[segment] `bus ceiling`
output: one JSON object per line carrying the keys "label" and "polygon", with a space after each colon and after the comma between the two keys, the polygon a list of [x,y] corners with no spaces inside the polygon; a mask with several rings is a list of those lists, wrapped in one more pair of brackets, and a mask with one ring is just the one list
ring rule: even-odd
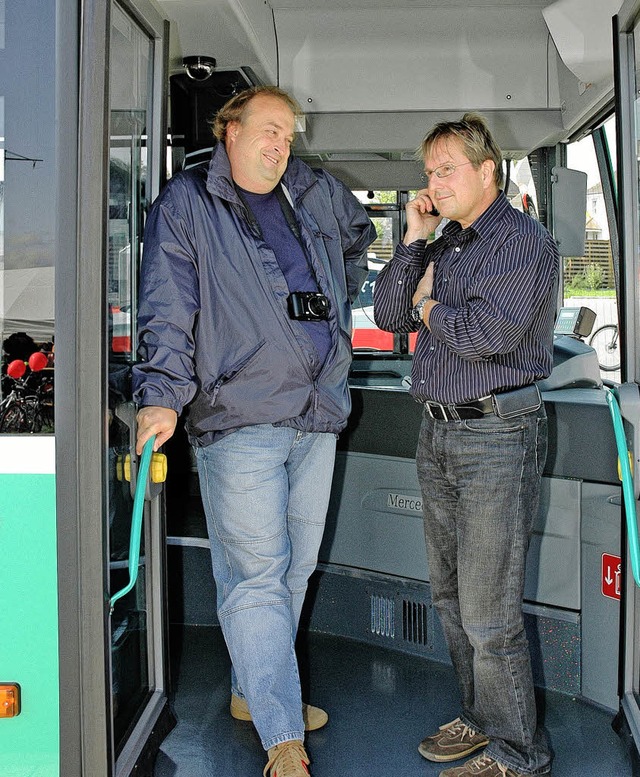
{"label": "bus ceiling", "polygon": [[[458,117],[469,108],[484,113],[505,155],[516,159],[541,146],[550,146],[566,138],[612,99],[613,79],[611,18],[618,12],[622,0],[397,0],[392,5],[386,0],[233,0],[156,0],[171,22],[170,72],[181,73],[183,57],[198,55],[215,58],[217,66],[210,78],[212,90],[224,71],[252,72],[260,83],[277,84],[294,95],[306,113],[306,126],[297,139],[296,152],[321,164],[396,162],[415,167],[414,152],[425,132],[434,122]],[[403,178],[403,165],[395,165],[394,177]],[[460,10],[452,25],[452,10]]]}

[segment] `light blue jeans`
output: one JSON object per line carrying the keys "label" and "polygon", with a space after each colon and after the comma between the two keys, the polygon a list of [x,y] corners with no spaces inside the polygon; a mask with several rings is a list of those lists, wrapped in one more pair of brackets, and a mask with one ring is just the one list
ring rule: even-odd
{"label": "light blue jeans", "polygon": [[294,642],[309,578],[315,568],[326,519],[335,457],[336,435],[327,433],[309,433],[267,424],[241,428],[207,447],[195,448],[203,503],[207,519],[214,578],[216,582],[218,615],[233,666],[232,693],[245,698],[265,750],[285,741],[304,738],[300,681]]}
{"label": "light blue jeans", "polygon": [[541,478],[547,451],[547,425],[544,409],[506,421],[490,414],[476,420],[436,421],[424,414],[416,458],[421,488],[433,604],[439,615],[462,693],[462,721],[491,739],[485,753],[518,773],[537,775],[550,773],[551,755],[543,732],[538,727],[529,649],[522,615],[525,563],[531,528],[538,509]]}

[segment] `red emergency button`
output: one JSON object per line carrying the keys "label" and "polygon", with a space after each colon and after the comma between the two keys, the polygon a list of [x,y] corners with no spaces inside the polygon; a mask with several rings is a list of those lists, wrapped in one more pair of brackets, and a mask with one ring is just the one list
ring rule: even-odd
{"label": "red emergency button", "polygon": [[0,718],[11,718],[17,716],[20,712],[20,685],[13,683],[0,683]]}

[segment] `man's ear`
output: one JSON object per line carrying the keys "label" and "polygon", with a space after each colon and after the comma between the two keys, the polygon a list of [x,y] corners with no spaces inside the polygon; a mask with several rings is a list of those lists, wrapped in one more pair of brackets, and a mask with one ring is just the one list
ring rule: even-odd
{"label": "man's ear", "polygon": [[239,121],[232,121],[228,123],[227,128],[226,134],[229,139],[233,140],[237,137],[239,126]]}
{"label": "man's ear", "polygon": [[493,184],[494,180],[495,166],[495,162],[490,159],[485,159],[481,164],[481,168],[483,176],[483,183],[486,189],[487,187]]}

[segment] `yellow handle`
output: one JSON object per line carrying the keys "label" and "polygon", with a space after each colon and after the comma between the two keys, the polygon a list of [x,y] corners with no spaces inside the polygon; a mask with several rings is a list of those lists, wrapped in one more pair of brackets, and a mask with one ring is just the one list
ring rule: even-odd
{"label": "yellow handle", "polygon": [[166,455],[158,452],[154,452],[150,464],[150,478],[152,483],[163,483],[166,481],[167,473],[167,459]]}
{"label": "yellow handle", "polygon": [[[149,470],[150,479],[152,483],[165,483],[167,474],[167,459],[166,455],[158,452],[154,452],[151,458]],[[117,476],[120,481],[123,477],[127,482],[131,482],[131,459],[130,454],[127,454],[122,465],[119,459],[116,465],[117,471]]]}
{"label": "yellow handle", "polygon": [[[618,456],[617,463],[617,467],[618,477],[621,482],[623,480],[621,462],[620,464],[620,459]],[[633,457],[631,452],[627,451],[628,456],[631,475],[633,475]]]}

